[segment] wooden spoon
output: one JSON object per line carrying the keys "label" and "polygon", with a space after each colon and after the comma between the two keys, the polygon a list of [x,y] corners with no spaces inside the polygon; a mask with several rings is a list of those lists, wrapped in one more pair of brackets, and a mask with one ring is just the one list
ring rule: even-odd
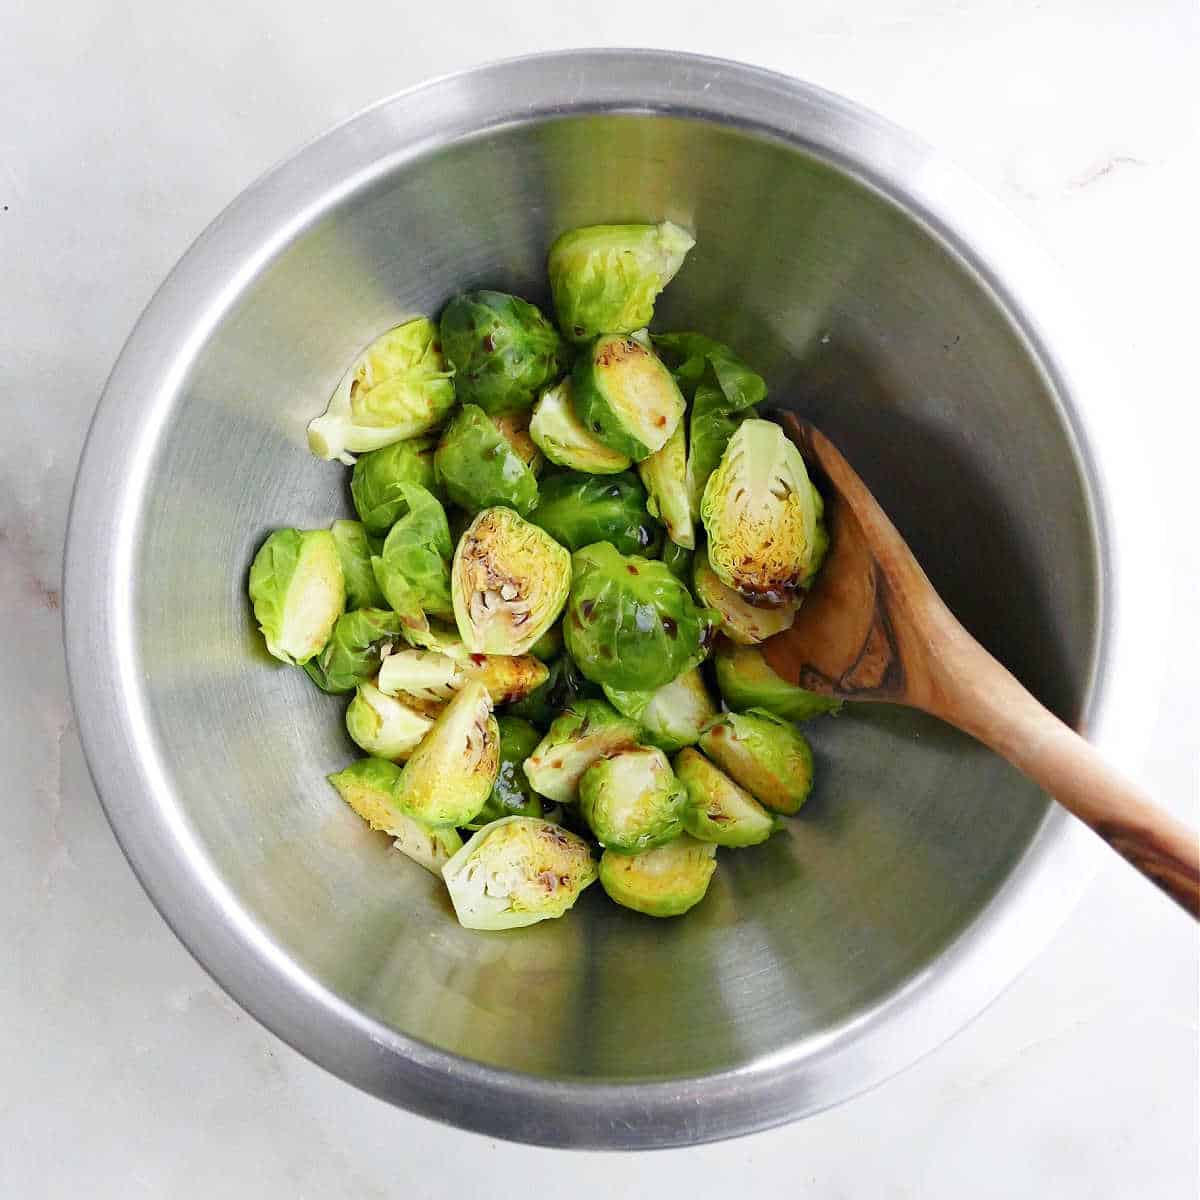
{"label": "wooden spoon", "polygon": [[767,640],[760,648],[778,675],[807,689],[853,701],[881,699],[926,711],[965,731],[1004,757],[1096,832],[1137,869],[1194,916],[1200,917],[1200,844],[1194,831],[1151,803],[1138,787],[1107,765],[1089,743],[1045,708],[961,626],[940,598],[901,536],[855,471],[822,433],[790,413],[779,416],[826,495],[831,548],[817,581],[791,629]]}

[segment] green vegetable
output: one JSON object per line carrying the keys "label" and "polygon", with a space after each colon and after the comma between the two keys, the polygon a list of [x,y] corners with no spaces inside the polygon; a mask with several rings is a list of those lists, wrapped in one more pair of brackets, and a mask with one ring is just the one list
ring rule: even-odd
{"label": "green vegetable", "polygon": [[686,465],[685,436],[682,420],[662,448],[638,464],[639,475],[649,494],[648,509],[666,528],[669,539],[681,547],[690,549],[695,547],[695,534],[689,500]]}
{"label": "green vegetable", "polygon": [[548,729],[559,713],[583,700],[600,697],[600,690],[581,673],[569,654],[563,652],[550,664],[548,679],[524,699],[508,705],[507,712],[512,715],[523,717],[541,729]]}
{"label": "green vegetable", "polygon": [[752,708],[762,709],[787,720],[801,721],[826,713],[837,712],[841,707],[841,701],[833,697],[820,695],[789,683],[779,676],[768,664],[761,651],[753,647],[737,646],[719,639],[714,659],[717,684],[727,706],[736,713]]}
{"label": "green vegetable", "polygon": [[353,453],[366,452],[428,432],[440,425],[456,401],[451,371],[446,368],[434,324],[422,316],[389,330],[367,348],[339,383],[324,414],[308,425],[308,441],[312,453],[324,459],[337,459],[350,465]]}
{"label": "green vegetable", "polygon": [[348,707],[345,719],[347,731],[354,742],[368,754],[382,759],[397,760],[407,759],[433,725],[433,720],[385,693],[367,680],[358,685],[355,696]]}
{"label": "green vegetable", "polygon": [[379,688],[386,693],[414,698],[424,703],[449,701],[467,681],[473,679],[483,683],[494,705],[523,700],[548,680],[549,670],[544,663],[530,655],[517,656],[472,654],[459,642],[453,645],[444,644],[442,651],[406,650],[390,655],[383,663],[379,672]]}
{"label": "green vegetable", "polygon": [[564,644],[561,620],[550,627],[534,644],[530,649],[530,653],[544,662],[549,662],[555,659],[562,652]]}
{"label": "green vegetable", "polygon": [[716,845],[698,841],[685,834],[670,843],[633,856],[605,851],[600,861],[599,874],[601,884],[608,896],[618,904],[643,914],[658,917],[679,916],[691,909],[703,899],[716,866]]}
{"label": "green vegetable", "polygon": [[594,682],[623,690],[655,690],[700,661],[712,633],[711,614],[696,607],[687,588],[662,563],[635,556],[623,556],[609,543],[600,543],[576,552],[571,563],[573,575],[564,627],[568,650],[584,674]]}
{"label": "green vegetable", "polygon": [[558,332],[536,307],[515,296],[487,290],[459,294],[449,301],[441,314],[440,329],[444,354],[454,368],[456,393],[464,404],[477,405],[491,415],[529,408],[539,390],[562,375],[568,365],[568,351]]}
{"label": "green vegetable", "polygon": [[686,793],[676,779],[665,754],[657,748],[639,746],[617,752],[597,761],[583,773],[578,786],[579,811],[602,846],[620,853],[635,854],[670,841],[681,833]]}
{"label": "green vegetable", "polygon": [[435,455],[437,476],[449,499],[472,514],[494,505],[506,505],[527,516],[538,503],[538,486],[536,477],[489,416],[476,406],[468,405],[461,409],[443,435]]}
{"label": "green vegetable", "polygon": [[669,753],[698,741],[701,731],[718,713],[698,669],[692,668],[652,693],[606,691],[606,695],[619,711],[640,722],[643,727],[643,740]]}
{"label": "green vegetable", "polygon": [[386,602],[377,584],[371,562],[373,552],[366,530],[360,522],[349,520],[337,520],[330,527],[330,532],[334,540],[342,570],[345,590],[345,606],[347,610],[366,608],[384,608]]}
{"label": "green vegetable", "polygon": [[661,560],[668,568],[675,577],[686,583],[691,578],[693,551],[678,545],[673,540],[667,539],[664,543],[661,554]]}
{"label": "green vegetable", "polygon": [[518,815],[541,818],[543,811],[541,800],[530,784],[522,764],[540,740],[540,733],[528,721],[509,716],[502,716],[497,719],[499,730],[499,764],[496,780],[488,799],[479,813],[467,827],[476,829],[507,816]]}
{"label": "green vegetable", "polygon": [[542,482],[540,504],[529,519],[573,552],[596,542],[609,542],[623,553],[648,553],[661,536],[647,512],[645,493],[632,472],[600,477],[567,472],[550,476]]}
{"label": "green vegetable", "polygon": [[687,792],[688,802],[684,814],[684,824],[687,832],[698,840],[728,847],[746,847],[761,843],[780,827],[780,819],[769,812],[747,792],[701,754],[690,747],[680,751],[674,762],[675,774]]}
{"label": "green vegetable", "polygon": [[637,746],[641,729],[637,722],[621,716],[602,700],[576,698],[551,723],[548,731],[526,758],[524,765],[527,778],[538,793],[559,803],[572,803],[577,799],[579,780],[587,769],[600,759],[616,751]]}
{"label": "green vegetable", "polygon": [[441,870],[460,924],[470,929],[497,930],[522,927],[560,916],[571,908],[583,890],[597,879],[597,869],[586,841],[550,822],[526,816],[512,816],[490,823],[474,835]]}
{"label": "green vegetable", "polygon": [[531,416],[528,410],[498,415],[492,418],[498,431],[535,477],[539,476],[544,466],[544,458],[529,432]]}
{"label": "green vegetable", "polygon": [[700,749],[761,803],[774,811],[790,815],[799,810],[811,791],[813,775],[813,757],[807,741],[791,724],[762,709],[751,708],[744,713],[725,713],[700,736]]}
{"label": "green vegetable", "polygon": [[359,683],[371,677],[380,669],[382,647],[397,642],[401,632],[401,621],[393,611],[365,608],[345,613],[337,619],[329,639],[317,656],[305,663],[303,668],[313,682],[324,691],[335,694],[353,691]]}
{"label": "green vegetable", "polygon": [[638,462],[660,450],[675,431],[684,414],[685,401],[672,375],[647,344],[633,336],[603,333],[576,360],[572,375],[575,411],[587,430],[611,449]]}
{"label": "green vegetable", "polygon": [[625,455],[612,450],[593,435],[579,419],[575,411],[571,378],[567,377],[543,393],[534,408],[529,430],[530,436],[548,460],[557,465],[596,475],[619,473],[630,467],[632,460]]}
{"label": "green vegetable", "polygon": [[257,552],[250,570],[248,589],[255,616],[271,654],[285,663],[304,665],[324,647],[345,604],[345,586],[336,542],[329,530],[307,531],[280,529],[271,534]]}
{"label": "green vegetable", "polygon": [[453,609],[461,638],[467,649],[475,653],[520,655],[526,653],[560,616],[571,582],[571,557],[551,536],[507,508],[493,507],[480,512],[460,540],[454,556],[452,572]]}
{"label": "green vegetable", "polygon": [[572,341],[581,342],[602,333],[631,333],[650,324],[655,299],[676,274],[696,240],[684,230],[668,221],[658,225],[600,225],[574,229],[559,236],[548,255],[548,270],[559,327]]}
{"label": "green vegetable", "polygon": [[751,604],[738,593],[723,583],[712,568],[706,552],[700,551],[693,560],[693,591],[700,603],[719,614],[721,631],[733,642],[747,646],[758,644],[770,637],[792,627],[800,601],[794,600],[775,608],[767,608]]}
{"label": "green vegetable", "polygon": [[351,493],[356,512],[368,533],[383,537],[408,506],[400,485],[417,485],[436,495],[437,490],[432,456],[437,439],[431,435],[399,442],[362,455],[355,463],[351,479]]}

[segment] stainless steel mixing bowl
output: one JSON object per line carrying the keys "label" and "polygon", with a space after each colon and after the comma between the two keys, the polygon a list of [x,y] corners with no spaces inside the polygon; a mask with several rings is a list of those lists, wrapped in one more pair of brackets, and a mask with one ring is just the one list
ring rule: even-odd
{"label": "stainless steel mixing bowl", "polygon": [[906,135],[839,99],[783,77],[728,63],[663,53],[584,52],[514,61],[456,75],[387,101],[328,134],[246,191],[190,250],[150,305],[117,364],[90,435],[79,478],[68,546],[66,628],[72,684],[88,758],[115,831],[146,889],[179,936],[236,999],[294,1047],[351,1082],[418,1112],[504,1137],[554,1144],[632,1147],[697,1142],[773,1125],[838,1101],[903,1067],[970,1018],[1019,970],[1076,893],[1088,857],[1068,821],[1007,766],[962,736],[907,711],[868,705],[812,726],[819,775],[814,799],[785,834],[754,850],[724,854],[708,900],[685,919],[659,923],[615,908],[594,888],[567,919],[499,936],[459,929],[438,883],[364,827],[322,779],[352,756],[337,700],[265,657],[244,595],[248,561],[273,526],[321,527],[348,510],[345,468],[309,457],[303,431],[361,345],[408,314],[435,313],[453,289],[480,284],[543,297],[545,249],[559,230],[590,221],[673,219],[696,231],[698,245],[658,309],[661,328],[699,328],[732,343],[768,378],[775,403],[799,407],[839,442],[891,513],[951,606],[978,637],[1064,718],[1100,720],[1107,643],[1108,547],[1060,312],[1018,234],[971,186]]}

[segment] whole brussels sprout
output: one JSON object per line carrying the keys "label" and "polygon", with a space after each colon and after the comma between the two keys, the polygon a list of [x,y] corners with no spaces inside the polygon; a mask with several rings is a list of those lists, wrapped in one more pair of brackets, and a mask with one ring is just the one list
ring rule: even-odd
{"label": "whole brussels sprout", "polygon": [[550,725],[549,730],[524,761],[525,774],[536,791],[547,798],[563,804],[573,803],[577,798],[579,781],[586,770],[599,760],[619,750],[633,748],[639,743],[640,728],[638,722],[621,716],[602,700],[579,699],[572,702]]}
{"label": "whole brussels sprout", "polygon": [[670,841],[681,833],[686,794],[678,782],[664,753],[657,748],[639,746],[617,752],[597,761],[583,773],[578,786],[579,811],[601,845],[618,853],[635,854]]}
{"label": "whole brussels sprout", "polygon": [[494,705],[506,704],[524,699],[546,682],[549,677],[549,667],[531,655],[517,656],[470,654],[460,642],[453,646],[444,645],[441,651],[405,650],[385,658],[379,672],[379,688],[389,694],[415,698],[423,702],[448,702],[470,678],[483,683]]}
{"label": "whole brussels sprout", "polygon": [[327,642],[318,655],[304,664],[303,668],[310,678],[321,690],[335,694],[353,691],[361,681],[368,679],[379,670],[383,648],[394,643],[400,638],[402,623],[395,613],[388,610],[365,608],[345,613],[337,619]]}
{"label": "whole brussels sprout", "polygon": [[636,855],[619,854],[606,850],[600,859],[599,876],[604,891],[617,904],[643,914],[656,917],[669,917],[683,915],[703,899],[716,866],[716,845],[696,840],[685,834],[669,843]]}
{"label": "whole brussels sprout", "polygon": [[499,755],[499,731],[486,688],[478,680],[470,680],[461,688],[408,759],[393,794],[400,810],[431,827],[464,826],[478,814],[490,795],[497,775]]}
{"label": "whole brussels sprout", "polygon": [[695,536],[687,483],[685,438],[682,421],[661,449],[638,464],[639,475],[649,495],[648,508],[651,514],[665,526],[670,541],[689,550],[695,546]]}
{"label": "whole brussels sprout", "polygon": [[364,681],[357,686],[355,696],[347,710],[345,720],[347,731],[352,740],[368,754],[378,758],[398,761],[407,759],[433,725],[433,720],[383,692],[370,682]]}
{"label": "whole brussels sprout", "polygon": [[568,653],[561,653],[549,666],[549,674],[546,681],[523,699],[507,706],[508,714],[522,717],[543,730],[550,728],[553,721],[562,711],[575,705],[581,700],[600,698],[601,690],[583,675]]}
{"label": "whole brussels sprout", "polygon": [[485,412],[477,406],[465,404],[443,434],[435,455],[435,466],[438,479],[451,501],[471,513],[497,505],[508,506],[527,516],[538,503],[538,484],[535,475]]}
{"label": "whole brussels sprout", "polygon": [[813,779],[813,758],[808,742],[791,724],[762,709],[750,709],[743,713],[725,713],[708,727],[700,737],[700,749],[761,803],[774,811],[789,815],[797,812],[810,793]]}
{"label": "whole brussels sprout", "polygon": [[271,654],[287,664],[304,665],[324,647],[345,604],[345,586],[338,550],[333,535],[327,530],[307,531],[283,529],[273,532],[260,547],[251,566],[248,589],[255,616]]}
{"label": "whole brussels sprout", "polygon": [[539,390],[562,375],[568,364],[568,350],[558,332],[536,307],[520,298],[501,292],[483,290],[456,295],[448,302],[440,317],[440,330],[444,354],[455,370],[455,387],[459,399],[466,404],[477,405],[491,415],[530,408]]}
{"label": "whole brussels sprout", "polygon": [[594,682],[623,690],[657,689],[700,661],[713,633],[711,614],[695,606],[689,591],[662,563],[635,556],[623,556],[609,543],[600,543],[576,552],[571,563],[573,575],[564,626],[567,648],[584,674]]}
{"label": "whole brussels sprout", "polygon": [[702,550],[693,559],[693,592],[701,603],[718,614],[721,632],[730,640],[740,645],[755,645],[791,627],[799,607],[799,600],[794,600],[775,608],[766,608],[751,604],[737,592],[723,583],[712,568],[706,552]]}
{"label": "whole brussels sprout", "polygon": [[726,705],[736,713],[752,708],[762,709],[787,720],[801,721],[826,713],[837,713],[843,703],[834,697],[821,695],[788,683],[771,668],[759,649],[736,645],[719,638],[714,660],[717,684]]}
{"label": "whole brussels sprout", "polygon": [[583,839],[547,821],[525,816],[510,816],[486,825],[443,867],[442,873],[460,924],[471,929],[498,930],[522,927],[563,915],[598,876],[589,845]]}
{"label": "whole brussels sprout", "polygon": [[688,802],[684,814],[684,824],[687,832],[698,840],[735,848],[752,846],[767,840],[780,826],[780,819],[769,812],[745,790],[696,750],[689,747],[680,751],[674,762],[675,774],[687,792]]}
{"label": "whole brussels sprout", "polygon": [[664,544],[661,553],[661,560],[668,568],[675,577],[686,583],[692,577],[692,570],[693,550],[680,546],[669,538]]}
{"label": "whole brussels sprout", "polygon": [[721,581],[755,603],[778,607],[793,600],[810,574],[817,547],[817,513],[812,489],[800,452],[778,425],[769,421],[754,419],[744,421],[730,440],[719,465],[705,486],[700,515],[708,534],[708,560]]}
{"label": "whole brussels sprout", "polygon": [[643,728],[642,740],[669,753],[698,741],[701,732],[719,713],[708,692],[699,669],[693,668],[682,673],[673,681],[652,692],[621,692],[607,687],[604,693],[618,711],[639,722]]}
{"label": "whole brussels sprout", "polygon": [[542,529],[530,524],[509,508],[495,507],[480,512],[460,540],[453,559],[452,588],[454,613],[462,642],[473,653],[524,655],[558,618],[567,597],[571,578],[571,555]]}
{"label": "whole brussels sprout", "polygon": [[504,817],[516,815],[540,817],[544,814],[540,796],[533,790],[522,765],[542,736],[529,722],[516,717],[502,716],[497,719],[499,730],[499,763],[496,781],[489,797],[481,810],[467,828],[476,829]]}
{"label": "whole brussels sprout", "polygon": [[382,608],[386,606],[386,602],[375,578],[371,562],[373,551],[365,528],[360,522],[349,520],[339,520],[332,523],[330,531],[336,546],[344,580],[346,609],[351,610],[363,608]]}
{"label": "whole brussels sprout", "polygon": [[417,485],[436,495],[437,491],[433,461],[436,436],[424,436],[395,443],[360,456],[354,466],[351,479],[351,492],[355,510],[368,533],[383,537],[407,508],[407,501],[399,485]]}
{"label": "whole brussels sprout", "polygon": [[542,454],[530,434],[531,414],[527,411],[499,414],[492,419],[498,431],[508,442],[510,446],[536,477],[542,473],[545,461]]}
{"label": "whole brussels sprout", "polygon": [[436,326],[423,316],[389,330],[370,345],[348,370],[331,398],[325,413],[308,424],[308,441],[312,453],[323,459],[337,459],[350,466],[353,453],[369,451],[428,432],[440,425],[456,401],[452,376],[443,359]]}
{"label": "whole brussels sprout", "polygon": [[575,412],[571,379],[567,377],[544,392],[534,407],[529,429],[530,436],[548,460],[557,465],[582,472],[599,475],[618,473],[630,468],[632,460],[625,455],[612,450],[588,431]]}
{"label": "whole brussels sprout", "polygon": [[565,472],[543,480],[539,505],[529,519],[571,551],[599,542],[610,542],[622,553],[650,553],[661,537],[647,510],[645,493],[632,472],[601,477]]}
{"label": "whole brussels sprout", "polygon": [[648,326],[653,316],[654,302],[681,267],[688,251],[696,244],[689,232],[668,221],[657,225],[601,225],[578,228],[562,234],[551,247],[548,258],[548,270],[559,327],[569,339],[581,343],[601,333],[630,333]]}

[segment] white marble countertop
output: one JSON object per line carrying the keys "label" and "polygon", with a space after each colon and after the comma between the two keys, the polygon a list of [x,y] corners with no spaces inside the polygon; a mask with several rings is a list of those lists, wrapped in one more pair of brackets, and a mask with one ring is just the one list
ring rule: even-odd
{"label": "white marble countertop", "polygon": [[461,1197],[522,1197],[547,1187],[572,1196],[719,1196],[763,1190],[827,1197],[1194,1198],[1198,1180],[1197,932],[1190,922],[1110,855],[1080,906],[1036,964],[966,1031],[895,1081],[808,1122],[718,1146],[640,1156],[572,1154],[507,1145],[415,1119],[353,1090],[290,1051],[234,1006],[192,961],[143,896],[109,832],[87,776],[66,694],[58,609],[61,551],[74,466],[103,380],[143,304],[190,240],[251,179],[298,145],[365,104],[426,77],[497,56],[572,45],[639,44],[726,55],[796,74],[869,105],[942,147],[1014,208],[1060,265],[1111,359],[1130,408],[1130,440],[1150,447],[1154,512],[1178,542],[1158,562],[1175,648],[1162,694],[1144,697],[1157,714],[1146,760],[1125,764],[1176,810],[1196,820],[1200,730],[1193,691],[1200,669],[1194,618],[1200,563],[1191,527],[1196,509],[1196,198],[1200,193],[1200,11],[1191,0],[1154,0],[1138,5],[1062,0],[743,0],[737,6],[611,1],[599,12],[574,0],[525,0],[518,8],[465,0],[444,9],[359,0],[166,5],[140,0],[106,4],[8,5],[0,45],[0,603],[6,620],[0,741],[0,1192],[2,1197]]}

